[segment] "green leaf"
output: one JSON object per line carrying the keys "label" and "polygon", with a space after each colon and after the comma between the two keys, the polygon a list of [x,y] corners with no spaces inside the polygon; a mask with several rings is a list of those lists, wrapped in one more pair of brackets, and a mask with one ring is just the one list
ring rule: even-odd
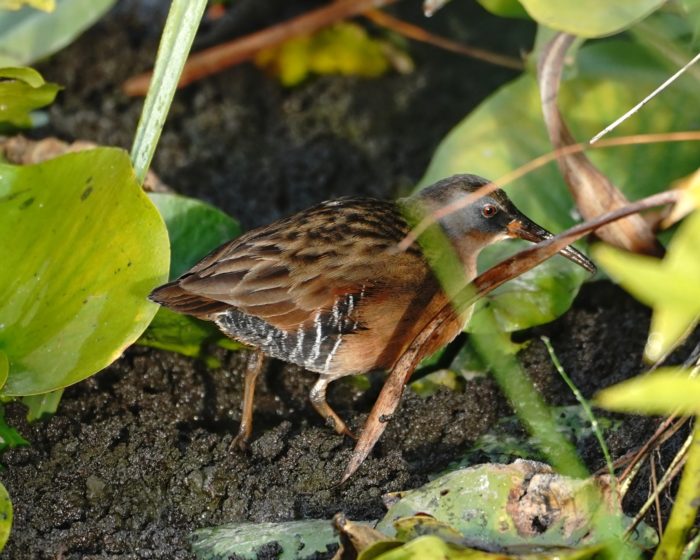
{"label": "green leaf", "polygon": [[550,0],[520,0],[530,16],[538,22],[549,27],[575,35],[592,38],[610,35],[626,29],[638,21],[644,18],[664,4],[666,0],[616,0],[612,2],[608,0],[558,0],[554,3]]}
{"label": "green leaf", "polygon": [[27,408],[27,422],[33,422],[44,419],[55,414],[63,394],[63,388],[57,390],[37,395],[33,395],[22,397],[21,401]]}
{"label": "green leaf", "polygon": [[31,68],[21,67],[23,68],[0,68],[0,124],[16,127],[27,127],[31,126],[30,112],[53,102],[57,93],[61,88],[56,84],[45,82],[40,74]]}
{"label": "green leaf", "polygon": [[684,12],[684,15],[692,29],[693,34],[692,37],[692,45],[696,47],[700,39],[700,0],[680,0],[680,4]]}
{"label": "green leaf", "polygon": [[141,345],[176,352],[191,357],[204,358],[208,366],[217,367],[221,364],[211,356],[203,356],[202,349],[204,344],[211,342],[230,350],[244,349],[244,345],[224,336],[218,328],[211,322],[199,320],[193,317],[176,313],[166,308],[161,307],[156,314],[148,328],[136,342]]}
{"label": "green leaf", "polygon": [[9,537],[11,530],[13,518],[13,511],[10,497],[6,489],[2,483],[0,483],[0,551],[3,549]]}
{"label": "green leaf", "polygon": [[[549,322],[555,319],[568,310],[576,296],[582,283],[590,277],[589,273],[558,255],[505,284],[490,295],[492,311],[501,329],[510,332]],[[486,249],[479,259],[480,267],[485,269],[498,263],[507,256],[527,246],[525,242],[511,242],[506,246],[493,246]],[[466,329],[472,333],[477,327],[477,321],[471,321]]]}
{"label": "green leaf", "polygon": [[409,387],[420,396],[425,397],[435,394],[442,388],[446,388],[455,392],[464,390],[464,378],[457,373],[453,371],[445,369],[441,369],[424,376],[410,383]]}
{"label": "green leaf", "polygon": [[331,522],[327,520],[306,520],[275,523],[239,523],[197,530],[193,535],[192,550],[198,560],[217,560],[234,556],[247,559],[257,559],[256,549],[271,542],[276,542],[284,549],[278,560],[292,560],[300,557],[298,552],[303,550],[303,557],[311,556],[315,552],[326,552],[328,546],[338,542]]}
{"label": "green leaf", "polygon": [[116,0],[61,0],[57,2],[55,10],[50,13],[25,8],[16,12],[0,12],[0,66],[24,66],[45,57],[61,49],[101,17],[114,4]]}
{"label": "green leaf", "polygon": [[596,396],[596,404],[603,408],[624,412],[666,415],[677,413],[684,415],[700,415],[700,378],[691,378],[688,371],[681,368],[665,367],[648,374],[639,376],[600,391]]}
{"label": "green leaf", "polygon": [[[415,539],[402,546],[395,548],[384,553],[373,557],[376,560],[496,560],[505,558],[502,554],[495,554],[482,551],[460,549],[445,542],[437,536],[427,535]],[[365,555],[362,555],[359,560],[365,560]]]}
{"label": "green leaf", "polygon": [[7,355],[10,363],[9,377],[1,393],[6,396],[32,395],[59,389],[92,375],[112,362],[143,332],[157,310],[157,306],[146,299],[150,290],[166,279],[169,257],[166,229],[158,212],[136,182],[126,153],[119,149],[102,148],[66,155],[37,165],[27,166],[0,164],[0,239],[12,239],[12,243],[0,244],[0,347]]}
{"label": "green leaf", "polygon": [[9,359],[7,355],[0,349],[0,389],[3,387],[7,380],[9,373]]}
{"label": "green leaf", "polygon": [[16,447],[29,445],[29,442],[21,436],[15,428],[8,425],[5,419],[5,412],[4,405],[0,403],[0,454],[7,449],[15,448]]}
{"label": "green leaf", "polygon": [[[590,546],[578,550],[562,549],[550,549],[540,553],[530,554],[518,554],[508,555],[467,548],[453,542],[454,530],[450,531],[450,527],[426,516],[418,516],[401,520],[407,535],[416,534],[416,538],[399,547],[392,547],[389,551],[382,554],[369,556],[363,553],[359,556],[358,560],[503,560],[511,559],[516,560],[585,560],[599,557],[601,546]],[[381,545],[386,543],[377,543]]]}
{"label": "green leaf", "polygon": [[199,200],[178,195],[162,193],[150,193],[149,196],[161,214],[168,229],[171,247],[170,279],[177,278],[215,248],[241,234],[241,228],[237,221],[218,209]]}
{"label": "green leaf", "polygon": [[[484,464],[448,473],[417,489],[400,492],[385,498],[391,504],[384,518],[378,522],[376,529],[392,537],[411,537],[416,535],[415,520],[407,524],[406,518],[413,518],[417,515],[430,516],[439,523],[429,523],[437,533],[456,544],[478,548],[525,552],[539,548],[595,546],[611,537],[598,523],[609,515],[594,480],[570,478],[558,474],[545,464],[528,461],[517,461],[509,465]],[[535,531],[530,523],[538,516],[544,503],[550,506],[546,523]],[[642,526],[640,544],[646,547],[654,544],[654,531]]]}
{"label": "green leaf", "polygon": [[138,344],[171,351],[175,351],[190,357],[199,357],[202,343],[216,336],[219,331],[212,323],[198,320],[192,317],[176,313],[162,306],[156,314],[148,328],[138,340]]}
{"label": "green leaf", "polygon": [[[456,173],[472,172],[494,180],[552,149],[542,120],[538,85],[534,77],[527,73],[497,91],[452,130],[439,146],[420,185],[424,186]],[[562,85],[560,104],[575,137],[585,141],[639,101],[639,92],[652,90],[669,76],[664,66],[656,63],[642,46],[621,40],[583,46],[578,53],[578,73]],[[505,329],[520,329],[529,327],[560,314],[574,296],[580,283],[587,277],[579,267],[557,256],[522,277],[516,288],[507,284],[491,295],[490,301]],[[637,199],[655,192],[697,168],[697,148],[692,142],[684,143],[666,143],[591,151],[590,157],[630,199]],[[555,164],[550,164],[531,173],[506,188],[513,201],[527,216],[556,233],[574,224],[574,211],[571,197]],[[700,105],[696,103],[695,84],[679,82],[649,103],[633,118],[622,124],[617,132],[621,135],[662,131],[685,130],[700,120]],[[489,249],[482,262],[500,260],[511,253],[510,243],[504,242]],[[522,289],[526,284],[536,290],[537,302],[535,310],[526,311],[532,294]],[[548,287],[557,285],[550,298],[545,295]]]}
{"label": "green leaf", "polygon": [[700,318],[700,223],[700,211],[695,211],[682,223],[669,244],[667,253],[663,260],[632,254],[604,245],[595,246],[594,256],[621,285],[635,297],[654,309],[649,336],[645,350],[645,357],[652,362],[658,360],[682,342]]}
{"label": "green leaf", "polygon": [[[238,222],[219,210],[198,200],[173,194],[151,193],[150,197],[160,212],[167,226],[171,244],[171,262],[169,279],[176,278],[218,246],[241,234],[241,229]],[[138,341],[139,344],[177,352],[190,357],[201,357],[202,344],[215,340],[220,346],[235,349],[243,346],[227,338],[211,323],[173,312],[165,308],[160,308],[147,330]]]}
{"label": "green leaf", "polygon": [[529,15],[519,0],[477,0],[488,11],[496,15],[504,17],[529,19]]}

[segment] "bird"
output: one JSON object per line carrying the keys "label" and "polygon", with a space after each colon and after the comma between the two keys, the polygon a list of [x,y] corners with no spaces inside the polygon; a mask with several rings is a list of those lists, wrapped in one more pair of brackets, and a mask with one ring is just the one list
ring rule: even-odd
{"label": "bird", "polygon": [[[412,228],[414,215],[425,215],[473,193],[491,182],[477,175],[461,174],[443,179],[409,197],[393,201],[362,197],[346,197],[327,201],[244,234],[218,247],[178,278],[151,291],[150,299],[172,310],[215,323],[224,334],[253,348],[246,370],[240,428],[231,444],[244,449],[251,435],[255,384],[266,356],[293,363],[319,375],[308,396],[314,408],[337,433],[355,436],[326,400],[327,386],[339,378],[379,370],[390,371],[418,334],[427,327],[432,317],[451,301],[422,246],[416,242],[405,250],[396,249]],[[496,190],[439,219],[438,226],[456,256],[464,281],[472,281],[477,273],[477,257],[483,248],[508,237],[538,242],[553,236],[518,210],[501,188]],[[448,344],[463,330],[470,312],[454,312],[430,341],[425,356]],[[571,246],[559,251],[565,257],[592,273],[596,265]]]}

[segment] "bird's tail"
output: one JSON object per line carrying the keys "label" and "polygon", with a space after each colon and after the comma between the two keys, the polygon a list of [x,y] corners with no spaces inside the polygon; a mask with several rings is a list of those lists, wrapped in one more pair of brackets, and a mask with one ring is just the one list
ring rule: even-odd
{"label": "bird's tail", "polygon": [[214,316],[230,307],[228,304],[190,292],[181,286],[179,280],[175,280],[159,287],[153,290],[148,297],[150,300],[160,304],[176,312],[192,315],[201,319],[213,320]]}

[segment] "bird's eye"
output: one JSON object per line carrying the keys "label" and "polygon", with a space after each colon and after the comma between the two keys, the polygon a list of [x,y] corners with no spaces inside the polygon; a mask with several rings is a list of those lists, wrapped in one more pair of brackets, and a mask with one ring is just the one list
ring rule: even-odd
{"label": "bird's eye", "polygon": [[490,204],[487,204],[482,207],[481,211],[482,215],[486,218],[490,218],[494,217],[497,213],[498,212],[498,208],[494,205]]}

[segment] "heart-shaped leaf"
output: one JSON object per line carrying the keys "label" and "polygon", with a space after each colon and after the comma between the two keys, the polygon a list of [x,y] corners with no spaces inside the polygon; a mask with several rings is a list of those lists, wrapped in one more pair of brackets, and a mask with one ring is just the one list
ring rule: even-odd
{"label": "heart-shaped leaf", "polygon": [[[238,236],[242,232],[238,222],[219,210],[198,200],[173,194],[151,193],[150,197],[159,210],[167,226],[170,239],[172,256],[169,279],[176,278],[216,247]],[[203,342],[216,340],[219,345],[233,349],[241,346],[227,338],[211,323],[173,312],[165,308],[161,308],[144,334],[139,340],[139,344],[177,352],[192,357],[200,356]]]}
{"label": "heart-shaped leaf", "polygon": [[0,245],[0,348],[9,358],[9,375],[1,395],[16,396],[44,393],[67,386],[95,373],[115,360],[144,330],[157,310],[157,306],[146,299],[150,290],[167,278],[169,251],[166,228],[158,212],[135,180],[127,154],[119,149],[101,148],[67,155],[40,164],[28,166],[0,165],[0,239],[11,240]]}
{"label": "heart-shaped leaf", "polygon": [[150,193],[149,196],[161,214],[168,230],[171,248],[170,279],[176,278],[218,246],[240,235],[241,229],[238,222],[220,210],[199,200],[169,193]]}

